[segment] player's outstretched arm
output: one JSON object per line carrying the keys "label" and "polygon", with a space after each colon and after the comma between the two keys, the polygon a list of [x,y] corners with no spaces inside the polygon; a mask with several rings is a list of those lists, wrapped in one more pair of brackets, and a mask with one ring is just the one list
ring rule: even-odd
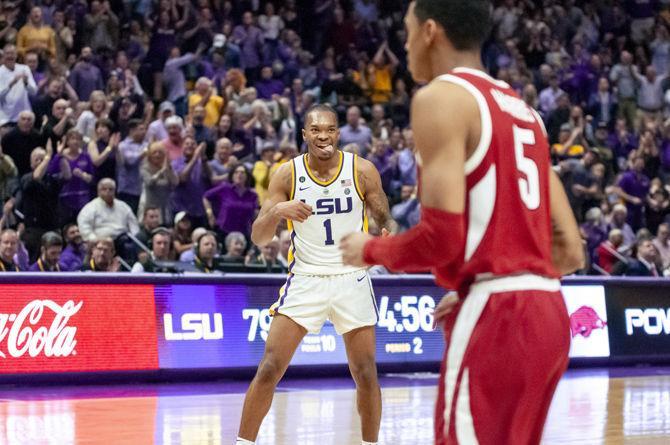
{"label": "player's outstretched arm", "polygon": [[392,233],[396,231],[397,225],[391,216],[388,199],[383,189],[379,173],[373,163],[360,157],[358,160],[358,171],[356,172],[365,200],[367,210],[381,231],[385,229],[388,233]]}
{"label": "player's outstretched arm", "polygon": [[445,82],[438,82],[425,87],[415,95],[412,105],[412,124],[417,148],[422,159],[421,180],[421,220],[419,224],[401,235],[386,238],[366,239],[356,234],[343,238],[341,245],[344,261],[351,265],[381,264],[393,270],[421,271],[448,264],[461,257],[464,250],[465,226],[465,177],[464,168],[466,156],[466,148],[479,130],[479,109],[474,99],[464,88]]}
{"label": "player's outstretched arm", "polygon": [[578,227],[566,195],[562,184],[556,173],[550,169],[550,199],[552,226],[553,230],[552,245],[552,257],[554,265],[562,275],[570,274],[584,267],[585,261],[584,249]]}
{"label": "player's outstretched arm", "polygon": [[301,201],[289,200],[291,196],[293,184],[292,163],[289,162],[282,165],[270,181],[268,193],[268,198],[264,203],[257,218],[253,224],[251,238],[254,243],[259,246],[264,246],[271,242],[274,236],[278,225],[282,219],[293,220],[301,222],[305,221],[312,213],[312,207]]}

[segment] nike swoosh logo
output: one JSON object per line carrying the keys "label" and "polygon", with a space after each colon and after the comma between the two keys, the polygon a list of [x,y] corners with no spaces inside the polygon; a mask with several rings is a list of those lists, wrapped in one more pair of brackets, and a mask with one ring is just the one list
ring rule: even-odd
{"label": "nike swoosh logo", "polygon": [[301,187],[300,186],[299,191],[304,191],[309,189],[312,187]]}
{"label": "nike swoosh logo", "polygon": [[363,277],[359,278],[357,278],[357,281],[360,282],[364,279],[366,278],[365,274]]}

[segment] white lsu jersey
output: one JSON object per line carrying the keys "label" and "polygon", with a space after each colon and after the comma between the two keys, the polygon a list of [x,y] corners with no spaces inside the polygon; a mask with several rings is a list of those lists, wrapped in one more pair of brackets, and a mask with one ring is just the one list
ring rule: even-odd
{"label": "white lsu jersey", "polygon": [[329,182],[320,181],[310,170],[307,163],[308,155],[304,154],[292,160],[292,184],[291,199],[301,200],[312,207],[313,213],[304,223],[288,220],[288,228],[291,233],[291,245],[288,256],[289,266],[289,273],[301,275],[316,275],[320,276],[346,274],[365,269],[359,267],[345,266],[342,261],[342,256],[338,247],[340,239],[352,232],[367,231],[367,221],[364,198],[360,190],[356,173],[357,165],[357,158],[355,154],[337,151],[340,158],[338,172]]}

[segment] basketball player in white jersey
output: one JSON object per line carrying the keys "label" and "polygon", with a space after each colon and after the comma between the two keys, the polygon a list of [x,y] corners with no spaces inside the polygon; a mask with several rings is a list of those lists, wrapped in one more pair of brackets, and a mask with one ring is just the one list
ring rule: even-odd
{"label": "basketball player in white jersey", "polygon": [[381,415],[381,397],[375,361],[375,327],[378,317],[375,299],[366,268],[343,265],[338,247],[339,239],[349,232],[367,231],[367,214],[371,215],[384,235],[392,230],[393,221],[390,214],[387,198],[382,188],[379,173],[371,162],[337,149],[339,132],[336,112],[329,105],[315,105],[306,112],[303,133],[309,152],[281,166],[270,182],[269,196],[253,226],[251,237],[254,243],[261,246],[271,242],[282,219],[287,219],[292,242],[289,254],[289,274],[286,284],[281,288],[279,299],[270,309],[274,316],[267,340],[264,356],[246,395],[237,445],[254,444],[263,420],[270,408],[276,385],[284,374],[297,347],[307,333],[318,333],[327,318],[333,323],[337,333],[343,336],[351,373],[357,388],[357,407],[361,418],[363,445],[377,444]]}

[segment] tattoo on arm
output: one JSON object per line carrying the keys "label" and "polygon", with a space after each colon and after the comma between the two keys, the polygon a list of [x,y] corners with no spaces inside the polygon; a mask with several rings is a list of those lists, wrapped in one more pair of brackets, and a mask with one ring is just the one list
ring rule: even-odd
{"label": "tattoo on arm", "polygon": [[359,182],[362,186],[365,199],[366,209],[372,217],[380,230],[384,228],[392,233],[396,231],[397,225],[391,216],[388,199],[382,188],[381,181],[377,172],[367,172],[363,169],[357,171]]}

